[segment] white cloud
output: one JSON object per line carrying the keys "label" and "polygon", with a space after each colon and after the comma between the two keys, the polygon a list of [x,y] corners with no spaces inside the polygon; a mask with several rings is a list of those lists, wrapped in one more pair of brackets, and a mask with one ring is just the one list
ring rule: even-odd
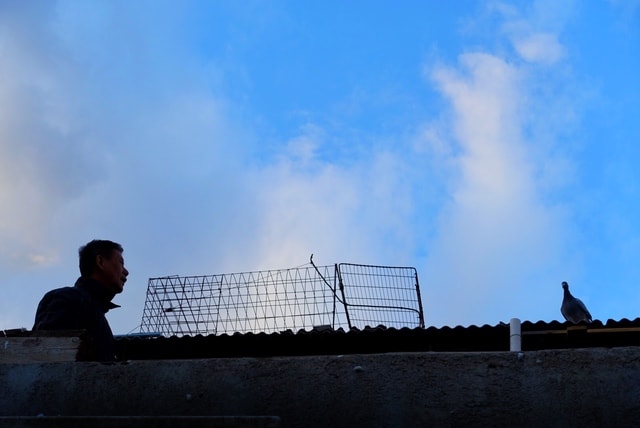
{"label": "white cloud", "polygon": [[87,145],[86,136],[81,125],[73,119],[73,86],[74,76],[55,36],[45,23],[53,9],[46,6],[39,10],[24,5],[13,7],[4,6],[0,26],[0,118],[0,237],[4,244],[0,254],[0,264],[12,269],[50,265],[57,260],[56,249],[49,242],[50,218],[68,198],[76,196],[95,180],[101,168],[93,162],[96,156]]}
{"label": "white cloud", "polygon": [[261,269],[289,267],[307,262],[311,253],[316,254],[316,263],[352,262],[357,263],[382,263],[401,260],[413,240],[408,232],[410,225],[403,223],[413,210],[410,194],[413,190],[403,160],[390,152],[375,153],[368,157],[340,165],[325,161],[314,155],[316,147],[321,147],[323,131],[316,126],[306,126],[300,135],[292,139],[288,146],[288,152],[275,163],[258,172],[254,180],[259,186],[260,227],[255,252]]}
{"label": "white cloud", "polygon": [[[202,206],[216,189],[233,188],[224,182],[230,171],[237,170],[237,154],[247,145],[237,142],[244,137],[224,120],[225,106],[207,93],[205,72],[193,71],[178,52],[170,59],[165,57],[156,44],[165,43],[165,34],[155,39],[155,28],[141,27],[128,19],[129,14],[117,7],[88,8],[73,2],[60,2],[41,7],[4,7],[0,29],[0,168],[0,238],[5,244],[0,251],[0,265],[19,270],[26,266],[45,267],[59,260],[60,240],[78,239],[76,246],[96,235],[125,235],[126,225],[137,221],[151,227],[154,218],[165,219],[165,226],[176,225],[176,233],[183,231],[184,217],[174,213],[197,213],[197,219],[206,214]],[[113,38],[112,23],[117,23],[121,31]],[[153,218],[144,218],[150,208]],[[186,192],[179,183],[190,187]]]}
{"label": "white cloud", "polygon": [[536,62],[548,65],[554,64],[563,58],[564,54],[564,48],[559,42],[556,35],[547,33],[539,33],[525,37],[514,39],[514,47],[522,58],[529,62]]}
{"label": "white cloud", "polygon": [[427,323],[440,324],[455,322],[462,324],[494,323],[507,320],[512,316],[535,313],[535,308],[545,297],[537,293],[535,280],[553,265],[563,238],[559,229],[560,221],[553,207],[545,206],[535,171],[544,160],[535,156],[522,132],[526,122],[521,110],[528,96],[520,70],[497,56],[484,53],[461,54],[459,68],[435,68],[432,78],[452,107],[450,124],[460,149],[453,159],[458,167],[458,175],[450,190],[453,200],[443,209],[439,222],[439,233],[432,246],[425,273],[430,279],[431,289],[424,291]]}

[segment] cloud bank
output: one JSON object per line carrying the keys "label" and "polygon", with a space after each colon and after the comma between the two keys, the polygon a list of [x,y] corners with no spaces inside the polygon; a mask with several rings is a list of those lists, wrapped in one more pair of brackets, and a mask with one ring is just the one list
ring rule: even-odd
{"label": "cloud bank", "polygon": [[[237,39],[205,56],[195,46],[202,42],[188,23],[196,8],[158,8],[148,15],[145,4],[100,3],[94,8],[71,2],[40,4],[4,3],[0,8],[0,224],[2,278],[12,281],[9,297],[34,307],[44,290],[74,281],[77,247],[94,236],[122,241],[132,277],[125,295],[129,313],[111,315],[116,332],[130,331],[141,315],[147,278],[172,274],[193,275],[293,267],[306,263],[313,252],[316,264],[343,262],[417,266],[428,325],[497,323],[515,316],[531,320],[556,318],[561,279],[580,267],[566,249],[574,238],[570,210],[559,197],[570,182],[574,166],[559,147],[558,115],[572,117],[564,102],[571,94],[558,93],[569,49],[562,42],[562,16],[540,16],[540,9],[489,8],[488,17],[472,28],[497,41],[491,47],[475,46],[459,53],[454,61],[432,56],[426,63],[423,84],[438,99],[421,102],[442,106],[437,115],[387,128],[375,125],[375,132],[348,122],[348,114],[331,116],[332,112],[368,111],[366,103],[376,98],[391,111],[406,100],[400,95],[357,97],[357,88],[335,100],[330,111],[301,110],[282,112],[295,125],[268,135],[260,113],[251,109],[251,68],[234,55]],[[29,326],[31,316],[13,315],[7,323]]]}

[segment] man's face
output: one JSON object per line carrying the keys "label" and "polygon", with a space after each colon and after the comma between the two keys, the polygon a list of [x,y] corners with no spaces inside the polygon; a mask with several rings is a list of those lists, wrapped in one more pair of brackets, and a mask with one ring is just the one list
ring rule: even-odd
{"label": "man's face", "polygon": [[96,278],[113,292],[117,294],[122,292],[129,273],[127,269],[124,266],[124,260],[121,252],[115,250],[107,257],[98,255],[97,258],[98,274],[99,278]]}

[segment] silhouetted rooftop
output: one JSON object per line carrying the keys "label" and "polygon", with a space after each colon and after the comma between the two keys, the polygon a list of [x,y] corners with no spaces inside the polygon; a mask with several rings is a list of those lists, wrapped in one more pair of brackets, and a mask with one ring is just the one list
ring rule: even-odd
{"label": "silhouetted rooftop", "polygon": [[[289,331],[274,333],[237,333],[233,334],[162,337],[158,335],[134,335],[117,337],[118,353],[121,360],[248,357],[361,354],[405,352],[471,352],[510,351],[510,326],[506,322],[495,325],[415,328],[388,328],[383,325],[361,329],[353,328],[348,331],[323,328],[311,330]],[[522,351],[550,349],[635,346],[640,345],[640,317],[633,320],[626,319],[602,321],[596,320],[589,324],[582,323],[574,325],[568,322],[523,321],[521,325]]]}

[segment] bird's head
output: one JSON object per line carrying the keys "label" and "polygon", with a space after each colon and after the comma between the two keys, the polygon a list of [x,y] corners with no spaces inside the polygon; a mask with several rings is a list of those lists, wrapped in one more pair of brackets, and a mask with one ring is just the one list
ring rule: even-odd
{"label": "bird's head", "polygon": [[563,281],[561,285],[563,286],[561,287],[565,290],[568,290],[568,283],[564,281]]}

